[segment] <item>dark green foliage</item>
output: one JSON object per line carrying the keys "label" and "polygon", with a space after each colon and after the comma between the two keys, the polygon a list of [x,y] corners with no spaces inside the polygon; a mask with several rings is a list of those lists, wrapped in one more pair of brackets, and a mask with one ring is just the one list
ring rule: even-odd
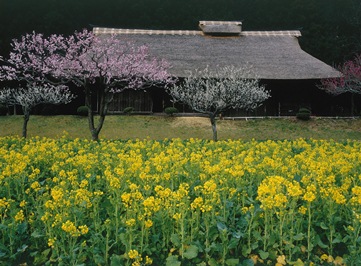
{"label": "dark green foliage", "polygon": [[41,115],[51,116],[56,115],[60,114],[59,113],[57,107],[54,105],[52,105],[48,104],[50,105],[46,105],[42,108],[41,113]]}
{"label": "dark green foliage", "polygon": [[301,107],[296,115],[297,119],[303,120],[305,121],[310,120],[311,116],[311,111],[310,109]]}
{"label": "dark green foliage", "polygon": [[0,104],[0,115],[5,116],[3,115],[7,115],[8,110],[6,106],[2,104]]}
{"label": "dark green foliage", "polygon": [[210,0],[205,3],[201,1],[187,0],[182,1],[172,0],[167,1],[153,0],[123,1],[109,0],[106,5],[101,1],[90,0],[86,1],[57,1],[39,0],[35,1],[18,0],[14,1],[2,1],[0,13],[0,23],[7,26],[1,29],[0,54],[7,54],[12,38],[17,38],[34,30],[46,34],[59,33],[68,34],[86,27],[90,29],[94,26],[127,28],[168,29],[182,29],[193,30],[197,29],[199,20],[244,20],[244,30],[302,30],[301,45],[306,51],[330,64],[335,63],[340,63],[361,51],[360,42],[360,18],[361,6],[359,0],[320,0],[316,1],[282,0],[273,1],[265,0],[250,1],[246,0],[226,0],[222,1]]}
{"label": "dark green foliage", "polygon": [[126,107],[125,109],[124,107],[123,113],[124,113],[129,115],[130,114],[134,111],[134,108],[132,107]]}
{"label": "dark green foliage", "polygon": [[164,109],[164,112],[168,115],[173,116],[174,114],[179,112],[177,108],[173,107],[168,107]]}
{"label": "dark green foliage", "polygon": [[79,106],[77,109],[77,114],[80,116],[87,116],[88,114],[88,107],[86,106]]}

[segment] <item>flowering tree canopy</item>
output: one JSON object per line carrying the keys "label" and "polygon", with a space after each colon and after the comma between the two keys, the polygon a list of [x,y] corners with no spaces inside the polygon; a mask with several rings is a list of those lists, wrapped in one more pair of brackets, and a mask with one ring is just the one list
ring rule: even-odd
{"label": "flowering tree canopy", "polygon": [[51,78],[52,71],[51,66],[51,61],[55,54],[64,53],[66,47],[64,45],[64,37],[55,35],[46,38],[41,34],[32,33],[22,36],[20,40],[13,39],[12,45],[12,51],[7,59],[0,58],[3,63],[0,67],[0,80],[12,80],[19,81],[22,85],[18,88],[7,88],[0,90],[0,102],[6,105],[21,105],[23,110],[24,115],[23,132],[22,134],[25,138],[27,134],[27,126],[32,108],[40,104],[56,104],[69,103],[74,99],[74,95],[70,91],[67,86],[60,84],[66,82],[57,81]]}
{"label": "flowering tree canopy", "polygon": [[271,96],[265,89],[264,86],[259,84],[259,80],[251,77],[254,76],[250,68],[246,68],[242,69],[231,66],[228,66],[219,68],[212,72],[208,67],[203,70],[197,70],[189,74],[182,84],[170,87],[168,91],[175,101],[179,101],[188,105],[194,110],[208,115],[211,121],[213,132],[213,139],[217,141],[216,121],[215,119],[217,115],[229,109],[253,109],[259,106],[265,100]]}
{"label": "flowering tree canopy", "polygon": [[[53,55],[52,63],[53,75],[58,78],[68,80],[79,86],[83,86],[85,93],[85,104],[88,108],[88,114],[89,128],[91,132],[93,140],[97,140],[100,131],[103,125],[108,108],[108,104],[112,101],[114,93],[118,93],[128,89],[137,89],[158,84],[165,85],[173,81],[167,70],[169,66],[164,60],[159,60],[150,56],[146,46],[134,46],[134,44],[118,38],[114,35],[102,36],[104,37],[96,36],[91,32],[85,31],[78,32],[66,39],[66,55],[59,54]],[[99,122],[95,127],[93,112],[94,108],[92,98],[92,83],[96,85],[98,101]]]}
{"label": "flowering tree canopy", "polygon": [[212,113],[219,113],[229,109],[241,108],[242,109],[253,109],[259,106],[259,104],[269,97],[269,93],[265,90],[263,85],[259,85],[258,79],[244,78],[250,76],[250,69],[241,69],[231,66],[219,68],[215,71],[211,71],[208,67],[203,70],[197,70],[191,73],[184,81],[181,85],[171,87],[168,91],[175,100],[181,101],[191,106],[195,111],[207,114]]}
{"label": "flowering tree canopy", "polygon": [[0,90],[0,103],[8,105],[21,105],[24,113],[24,119],[22,136],[25,137],[27,136],[27,124],[30,117],[30,113],[31,109],[40,104],[65,104],[69,103],[73,100],[74,96],[66,86],[62,85],[57,86],[51,85],[44,85],[41,87],[15,88],[7,88]]}
{"label": "flowering tree canopy", "polygon": [[338,95],[344,93],[349,92],[353,94],[361,94],[361,55],[357,55],[353,60],[346,61],[343,65],[338,68],[341,73],[341,77],[326,79],[321,81],[322,86],[321,84],[320,88],[333,95]]}
{"label": "flowering tree canopy", "polygon": [[66,57],[59,53],[53,55],[51,60],[53,72],[51,73],[56,77],[65,78],[83,86],[87,82],[93,83],[100,80],[106,92],[120,92],[125,89],[130,88],[140,88],[146,85],[153,84],[160,82],[163,83],[171,80],[167,68],[170,66],[164,60],[160,60],[150,57],[147,46],[134,46],[134,44],[120,39],[115,35],[104,36],[102,37],[96,36],[91,32],[86,30],[78,32],[66,39]]}
{"label": "flowering tree canopy", "polygon": [[22,36],[20,40],[14,39],[11,45],[12,46],[12,50],[9,55],[8,59],[0,58],[4,65],[0,66],[0,78],[4,80],[9,80],[24,81],[29,84],[37,84],[47,82],[51,82],[50,78],[52,72],[51,65],[52,67],[51,61],[54,57],[54,55],[64,53],[66,48],[64,45],[65,38],[59,35],[52,35],[46,39],[42,34],[33,33]]}
{"label": "flowering tree canopy", "polygon": [[[60,84],[71,82],[85,90],[85,104],[88,108],[88,121],[93,140],[97,140],[107,112],[109,102],[111,102],[113,94],[128,89],[137,89],[158,84],[167,85],[173,81],[167,70],[169,66],[165,61],[151,57],[146,46],[137,47],[130,43],[112,36],[97,37],[91,32],[84,30],[67,37],[59,35],[52,35],[46,38],[41,34],[34,33],[25,35],[19,40],[14,40],[12,45],[13,49],[5,66],[1,67],[0,78],[11,80],[25,81],[37,84],[41,83]],[[92,95],[98,96],[99,123],[95,127],[93,110],[97,109],[93,106]]]}

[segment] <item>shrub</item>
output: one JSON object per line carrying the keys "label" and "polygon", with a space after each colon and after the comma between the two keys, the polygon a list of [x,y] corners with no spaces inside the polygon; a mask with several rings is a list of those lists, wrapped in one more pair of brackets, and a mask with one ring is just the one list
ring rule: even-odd
{"label": "shrub", "polygon": [[303,120],[305,121],[310,120],[311,116],[311,110],[308,108],[300,108],[297,114],[296,115],[297,119]]}
{"label": "shrub", "polygon": [[164,109],[164,112],[168,115],[172,116],[176,113],[178,113],[178,109],[174,107],[168,107]]}
{"label": "shrub", "polygon": [[2,104],[0,104],[0,115],[3,116],[7,115],[7,113],[8,111],[6,106]]}
{"label": "shrub", "polygon": [[124,113],[129,115],[130,114],[134,111],[134,108],[132,107],[126,107],[126,109],[125,107],[123,111]]}
{"label": "shrub", "polygon": [[77,109],[77,114],[80,116],[87,116],[88,114],[88,107],[86,106],[79,106]]}

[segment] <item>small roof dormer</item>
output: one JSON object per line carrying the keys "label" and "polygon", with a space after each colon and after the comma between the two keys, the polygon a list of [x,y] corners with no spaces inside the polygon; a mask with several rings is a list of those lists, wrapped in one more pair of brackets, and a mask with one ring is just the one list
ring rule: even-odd
{"label": "small roof dormer", "polygon": [[238,21],[199,21],[199,26],[203,33],[203,34],[213,36],[238,36],[241,34],[242,28],[242,22]]}

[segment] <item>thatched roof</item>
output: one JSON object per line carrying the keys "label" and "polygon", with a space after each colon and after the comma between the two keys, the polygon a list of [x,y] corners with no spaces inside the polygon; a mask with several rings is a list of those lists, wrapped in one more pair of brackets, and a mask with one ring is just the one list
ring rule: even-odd
{"label": "thatched roof", "polygon": [[241,22],[213,23],[201,22],[200,26],[204,31],[173,31],[139,30],[101,28],[94,28],[94,34],[99,35],[116,34],[128,41],[134,42],[138,45],[147,45],[151,54],[157,57],[166,59],[171,65],[171,74],[180,77],[186,77],[189,70],[204,69],[207,65],[211,68],[228,65],[243,67],[251,65],[258,78],[265,79],[319,79],[339,76],[340,73],[330,66],[312,56],[301,49],[297,37],[301,36],[300,31],[241,31]]}

